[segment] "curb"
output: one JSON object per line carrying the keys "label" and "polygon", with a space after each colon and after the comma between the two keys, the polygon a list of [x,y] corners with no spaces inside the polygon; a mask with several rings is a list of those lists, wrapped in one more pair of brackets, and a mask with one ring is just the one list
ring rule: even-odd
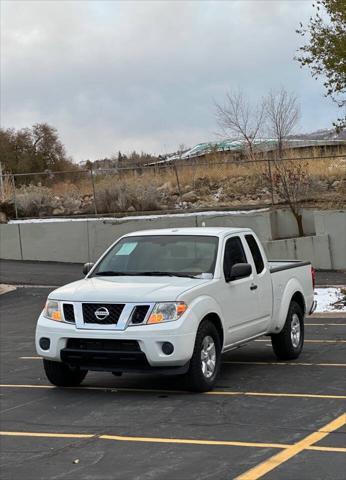
{"label": "curb", "polygon": [[308,316],[308,318],[346,318],[346,312],[344,311],[339,311],[335,310],[334,312],[318,312],[311,314],[313,315]]}

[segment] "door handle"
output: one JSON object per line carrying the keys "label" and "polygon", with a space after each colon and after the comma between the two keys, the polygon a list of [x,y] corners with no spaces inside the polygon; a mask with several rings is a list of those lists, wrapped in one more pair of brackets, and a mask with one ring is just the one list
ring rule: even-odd
{"label": "door handle", "polygon": [[250,286],[250,290],[255,290],[259,287],[257,285],[253,284]]}

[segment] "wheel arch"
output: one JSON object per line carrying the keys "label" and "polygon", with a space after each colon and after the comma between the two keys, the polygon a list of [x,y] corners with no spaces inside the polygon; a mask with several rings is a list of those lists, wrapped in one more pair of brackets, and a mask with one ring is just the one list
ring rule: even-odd
{"label": "wheel arch", "polygon": [[221,319],[218,314],[214,312],[210,312],[203,317],[200,323],[201,324],[202,322],[207,320],[211,322],[215,327],[216,328],[220,338],[221,348],[223,348],[224,342],[224,332]]}
{"label": "wheel arch", "polygon": [[291,278],[287,283],[280,297],[281,299],[281,303],[277,312],[278,313],[274,313],[273,322],[270,329],[268,333],[272,333],[274,334],[279,333],[282,329],[284,327],[291,302],[294,301],[302,308],[304,316],[306,311],[306,306],[305,299],[303,293],[303,289],[300,283],[296,278]]}
{"label": "wheel arch", "polygon": [[293,295],[291,299],[290,304],[294,301],[302,308],[303,314],[304,316],[306,312],[306,307],[305,300],[303,295],[300,291],[296,291]]}

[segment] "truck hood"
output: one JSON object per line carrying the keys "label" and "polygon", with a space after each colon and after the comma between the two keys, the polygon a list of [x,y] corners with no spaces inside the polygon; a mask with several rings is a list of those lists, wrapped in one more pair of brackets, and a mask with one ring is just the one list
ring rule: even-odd
{"label": "truck hood", "polygon": [[137,277],[108,277],[99,278],[93,277],[80,280],[66,285],[57,289],[50,293],[49,298],[57,300],[83,302],[114,302],[127,303],[148,302],[173,301],[177,300],[180,295],[186,291],[212,281],[208,279],[199,279],[179,277],[151,277],[139,276]]}

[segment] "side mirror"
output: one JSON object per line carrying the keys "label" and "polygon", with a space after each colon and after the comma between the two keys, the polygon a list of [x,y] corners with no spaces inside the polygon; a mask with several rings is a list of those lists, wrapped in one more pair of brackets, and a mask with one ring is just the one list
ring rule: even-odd
{"label": "side mirror", "polygon": [[234,264],[229,275],[226,279],[227,282],[242,278],[248,277],[251,273],[252,271],[252,267],[250,264],[246,263],[237,263],[239,264]]}
{"label": "side mirror", "polygon": [[92,268],[93,268],[94,264],[95,263],[87,262],[89,263],[85,263],[83,267],[83,274],[86,275],[87,275]]}

